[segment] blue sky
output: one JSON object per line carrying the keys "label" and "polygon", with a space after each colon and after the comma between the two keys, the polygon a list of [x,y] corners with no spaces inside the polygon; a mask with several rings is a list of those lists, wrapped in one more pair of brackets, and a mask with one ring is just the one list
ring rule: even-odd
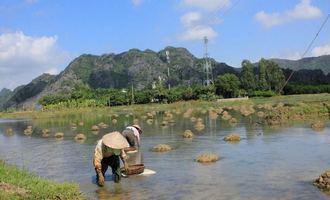
{"label": "blue sky", "polygon": [[[25,84],[45,72],[55,74],[63,70],[72,59],[84,53],[100,55],[107,53],[119,53],[134,48],[158,51],[168,46],[185,47],[197,57],[203,57],[203,36],[209,36],[209,55],[219,61],[238,68],[243,59],[248,59],[254,62],[263,57],[268,58],[274,57],[281,58],[296,59],[300,57],[330,11],[330,1],[326,0],[200,0],[96,0],[92,1],[84,0],[0,0],[0,88],[6,87],[12,89],[21,84]],[[315,56],[330,54],[330,22],[328,22],[314,44],[307,56]]]}

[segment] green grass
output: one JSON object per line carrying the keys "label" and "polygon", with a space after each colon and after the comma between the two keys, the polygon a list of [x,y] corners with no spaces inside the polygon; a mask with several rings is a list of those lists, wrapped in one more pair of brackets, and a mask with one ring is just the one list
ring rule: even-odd
{"label": "green grass", "polygon": [[85,199],[85,197],[80,191],[77,185],[72,183],[59,183],[44,179],[35,175],[31,174],[12,165],[9,165],[4,162],[0,160],[0,183],[6,183],[26,190],[27,192],[25,194],[5,191],[0,186],[0,199],[12,200],[17,199],[32,200],[39,199],[37,200],[48,199],[74,199],[76,200]]}
{"label": "green grass", "polygon": [[[248,100],[229,102],[205,101],[185,101],[177,102],[170,104],[160,104],[156,103],[152,104],[144,104],[124,106],[104,107],[84,108],[74,109],[64,108],[66,109],[47,111],[20,111],[8,113],[0,113],[0,118],[30,118],[34,119],[47,118],[56,118],[65,116],[69,114],[82,114],[90,112],[103,114],[102,113],[110,114],[108,113],[133,113],[139,115],[139,114],[151,111],[162,111],[178,109],[182,111],[189,109],[187,108],[202,109],[207,109],[211,107],[217,108],[218,107],[238,106],[245,105],[253,105],[269,103],[274,105],[281,102],[290,107],[293,107],[293,111],[298,113],[315,112],[327,112],[322,104],[323,103],[330,105],[330,94],[308,94],[304,95],[295,95],[279,96],[259,98],[251,98]],[[300,106],[301,102],[308,106]]]}

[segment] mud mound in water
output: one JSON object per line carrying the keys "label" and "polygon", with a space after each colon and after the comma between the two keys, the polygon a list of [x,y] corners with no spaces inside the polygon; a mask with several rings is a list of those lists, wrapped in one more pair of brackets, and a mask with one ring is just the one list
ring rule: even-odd
{"label": "mud mound in water", "polygon": [[205,127],[206,126],[202,123],[204,122],[197,121],[197,122],[194,126],[194,128],[198,131],[202,131]]}
{"label": "mud mound in water", "polygon": [[230,134],[226,136],[225,136],[224,140],[230,142],[236,142],[240,141],[240,135],[236,134]]}
{"label": "mud mound in water", "polygon": [[171,146],[170,146],[166,144],[158,144],[154,146],[151,150],[154,152],[166,152],[171,150]]}
{"label": "mud mound in water", "polygon": [[28,136],[31,136],[33,132],[32,126],[26,126],[28,127],[24,130],[24,134]]}
{"label": "mud mound in water", "polygon": [[64,137],[64,133],[62,132],[59,132],[55,133],[55,138],[60,139],[62,139]]}
{"label": "mud mound in water", "polygon": [[228,120],[229,120],[233,117],[226,111],[225,110],[222,114],[222,119],[227,121]]}
{"label": "mud mound in water", "polygon": [[190,121],[194,123],[194,121],[195,123],[197,119],[196,118],[196,117],[192,117],[191,116]]}
{"label": "mud mound in water", "polygon": [[316,131],[321,131],[325,128],[325,124],[324,123],[320,121],[315,121],[317,122],[313,122],[311,125],[311,128]]}
{"label": "mud mound in water", "polygon": [[96,125],[94,125],[91,127],[91,131],[98,131],[99,129],[100,128]]}
{"label": "mud mound in water", "polygon": [[74,139],[75,139],[75,141],[79,143],[83,143],[86,139],[86,136],[84,134],[80,133],[81,134],[77,134]]}
{"label": "mud mound in water", "polygon": [[253,105],[243,105],[242,107],[241,105],[240,111],[242,115],[246,117],[247,116],[251,115],[251,114],[255,113],[255,108],[254,110]]}
{"label": "mud mound in water", "polygon": [[135,118],[134,120],[133,118],[133,124],[139,124],[139,119]]}
{"label": "mud mound in water", "polygon": [[109,127],[109,125],[104,123],[105,122],[101,122],[97,125],[100,127],[104,129]]}
{"label": "mud mound in water", "polygon": [[147,124],[151,125],[153,123],[153,119],[147,119],[146,123],[147,121]]}
{"label": "mud mound in water", "polygon": [[236,118],[231,118],[229,121],[229,122],[232,126],[236,126],[237,122],[238,122]]}
{"label": "mud mound in water", "polygon": [[215,162],[219,160],[219,156],[215,154],[211,153],[206,153],[199,155],[195,160],[196,162],[205,163]]}
{"label": "mud mound in water", "polygon": [[13,129],[11,128],[7,128],[5,132],[7,133],[5,134],[11,135],[13,133]]}
{"label": "mud mound in water", "polygon": [[191,130],[185,130],[185,132],[183,134],[183,138],[193,138],[193,134]]}
{"label": "mud mound in water", "polygon": [[328,170],[322,174],[315,180],[313,184],[323,191],[325,191],[330,192],[330,170]]}
{"label": "mud mound in water", "polygon": [[265,117],[265,113],[261,111],[259,111],[258,113],[257,111],[257,116],[260,118],[264,118]]}
{"label": "mud mound in water", "polygon": [[50,130],[48,129],[43,129],[42,132],[42,137],[45,138],[49,137],[50,134]]}

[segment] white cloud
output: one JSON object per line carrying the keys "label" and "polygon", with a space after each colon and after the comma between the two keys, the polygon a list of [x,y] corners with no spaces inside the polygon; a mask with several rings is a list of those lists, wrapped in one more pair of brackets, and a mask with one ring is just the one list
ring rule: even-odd
{"label": "white cloud", "polygon": [[217,11],[225,8],[229,6],[232,0],[181,0],[181,4],[186,7],[195,9],[195,11],[187,13],[181,17],[181,23],[183,26],[183,32],[179,36],[179,40],[202,40],[205,36],[210,39],[214,39],[219,34],[215,30],[214,26],[222,21],[218,18]]}
{"label": "white cloud", "polygon": [[326,55],[330,55],[330,44],[327,44],[325,45],[313,48],[312,53],[313,56],[319,56]]}
{"label": "white cloud", "polygon": [[181,40],[202,40],[205,36],[209,38],[207,39],[212,39],[216,37],[217,35],[217,34],[212,27],[206,26],[195,26],[186,30],[180,37]]}
{"label": "white cloud", "polygon": [[273,13],[267,13],[263,11],[258,12],[255,16],[256,20],[260,22],[263,26],[268,27],[268,28],[286,23],[297,20],[309,19],[318,18],[322,16],[322,12],[318,7],[311,5],[311,0],[301,0],[301,2],[297,4],[294,8],[294,9],[286,11],[281,13],[277,12]]}
{"label": "white cloud", "polygon": [[0,88],[6,87],[12,89],[20,85],[29,83],[30,81],[43,73],[49,72],[54,74],[59,72],[72,59],[72,55],[64,51],[57,48],[56,44],[57,40],[56,36],[31,37],[26,35],[22,32],[12,32],[10,33],[6,33],[0,34]]}
{"label": "white cloud", "polygon": [[193,26],[199,23],[200,23],[202,16],[199,12],[190,12],[181,17],[181,23],[185,26],[183,27],[188,27],[188,28]]}
{"label": "white cloud", "polygon": [[298,60],[302,58],[302,53],[298,52],[292,52],[294,53],[290,53],[282,57],[282,58],[290,60]]}
{"label": "white cloud", "polygon": [[202,9],[208,11],[214,11],[219,10],[226,7],[230,5],[231,0],[182,0],[182,4],[186,6],[191,7]]}
{"label": "white cloud", "polygon": [[202,40],[205,36],[211,39],[215,38],[218,34],[217,33],[211,25],[200,12],[189,12],[181,17],[181,22],[184,28],[184,30],[179,37],[180,40],[186,40],[184,41],[195,40]]}
{"label": "white cloud", "polygon": [[144,0],[132,0],[133,5],[135,6],[139,6],[142,2]]}

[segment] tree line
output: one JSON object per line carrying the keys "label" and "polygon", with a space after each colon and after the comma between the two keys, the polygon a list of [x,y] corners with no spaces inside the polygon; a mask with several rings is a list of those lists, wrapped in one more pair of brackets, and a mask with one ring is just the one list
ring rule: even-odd
{"label": "tree line", "polygon": [[253,97],[259,96],[266,97],[282,94],[296,94],[319,93],[330,92],[330,74],[326,77],[321,70],[323,77],[318,70],[305,70],[296,72],[289,83],[285,85],[286,80],[292,71],[288,69],[283,70],[274,62],[270,60],[262,59],[255,65],[248,60],[243,60],[241,64],[242,66],[240,73],[236,75],[232,73],[227,73],[220,75],[213,81],[214,85],[206,86],[201,84],[187,85],[179,85],[168,89],[165,82],[160,82],[155,85],[139,90],[134,90],[134,88],[125,89],[103,88],[94,89],[84,85],[77,85],[70,94],[61,94],[45,96],[39,99],[39,103],[45,108],[55,109],[65,107],[71,108],[82,107],[98,107],[137,104],[143,104],[156,102],[159,103],[170,103],[178,101],[195,100],[214,100],[220,98],[228,98],[248,96]]}

